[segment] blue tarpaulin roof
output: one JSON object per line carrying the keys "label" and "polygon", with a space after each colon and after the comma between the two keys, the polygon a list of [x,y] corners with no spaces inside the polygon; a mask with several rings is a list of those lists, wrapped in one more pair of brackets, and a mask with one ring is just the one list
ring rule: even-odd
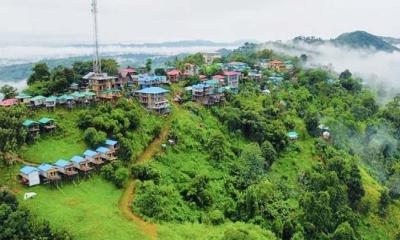
{"label": "blue tarpaulin roof", "polygon": [[160,94],[169,92],[168,90],[158,87],[149,87],[151,88],[147,88],[140,90],[136,91],[136,93],[153,94]]}
{"label": "blue tarpaulin roof", "polygon": [[47,171],[51,170],[54,166],[53,166],[49,164],[43,163],[45,164],[42,164],[37,168],[41,171]]}
{"label": "blue tarpaulin roof", "polygon": [[109,152],[111,150],[109,149],[104,147],[100,147],[96,149],[96,152],[103,153],[104,154]]}
{"label": "blue tarpaulin roof", "polygon": [[65,167],[72,164],[71,163],[71,162],[64,160],[58,160],[54,165],[58,167],[64,168]]}
{"label": "blue tarpaulin roof", "polygon": [[37,171],[39,170],[35,167],[29,166],[24,166],[24,167],[20,169],[20,172],[24,174],[24,175],[28,175],[33,172]]}
{"label": "blue tarpaulin roof", "polygon": [[91,150],[87,150],[84,152],[84,156],[93,157],[95,157],[97,154],[97,152]]}
{"label": "blue tarpaulin roof", "polygon": [[74,156],[71,160],[71,161],[79,164],[80,163],[86,160],[82,157],[80,156]]}
{"label": "blue tarpaulin roof", "polygon": [[117,144],[118,142],[114,140],[108,139],[107,139],[105,143],[105,144],[109,146],[113,146]]}

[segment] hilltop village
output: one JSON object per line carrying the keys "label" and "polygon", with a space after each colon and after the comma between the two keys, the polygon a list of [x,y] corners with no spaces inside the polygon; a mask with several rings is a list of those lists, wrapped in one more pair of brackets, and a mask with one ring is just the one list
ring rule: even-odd
{"label": "hilltop village", "polygon": [[[249,43],[228,53],[199,53],[178,57],[160,67],[153,67],[152,59],[134,66],[121,66],[113,59],[99,59],[98,63],[79,61],[71,65],[51,68],[42,63],[35,64],[27,81],[29,86],[20,93],[8,85],[0,90],[4,95],[0,109],[0,184],[1,188],[0,203],[7,212],[1,223],[7,230],[0,238],[35,239],[38,235],[50,239],[130,239],[134,237],[146,239],[216,239],[220,240],[249,239],[364,239],[395,239],[399,234],[399,182],[397,136],[400,98],[395,98],[383,107],[378,105],[372,92],[348,70],[338,74],[325,67],[308,67],[306,55],[288,57]],[[26,226],[22,230],[12,226]]]}

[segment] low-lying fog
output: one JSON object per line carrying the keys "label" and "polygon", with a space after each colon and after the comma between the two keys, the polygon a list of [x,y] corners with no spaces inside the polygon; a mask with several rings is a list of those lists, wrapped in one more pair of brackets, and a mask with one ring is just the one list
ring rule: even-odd
{"label": "low-lying fog", "polygon": [[299,56],[304,53],[308,56],[308,65],[330,65],[335,72],[339,73],[347,69],[348,69],[356,76],[362,78],[365,83],[377,92],[380,101],[384,101],[400,93],[400,52],[389,53],[380,51],[376,51],[372,49],[356,49],[345,47],[338,47],[328,43],[319,45],[313,45],[301,43],[292,44],[294,43],[285,44],[267,43],[264,47],[270,48],[276,51],[291,55]]}

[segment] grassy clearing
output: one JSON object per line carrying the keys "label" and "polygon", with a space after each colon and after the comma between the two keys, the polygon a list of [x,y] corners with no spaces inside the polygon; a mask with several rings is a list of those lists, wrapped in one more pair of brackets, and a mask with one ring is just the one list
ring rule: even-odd
{"label": "grassy clearing", "polygon": [[107,182],[99,177],[92,177],[94,178],[74,184],[66,184],[58,190],[53,190],[46,186],[35,187],[28,190],[38,193],[37,197],[28,201],[22,201],[23,191],[19,195],[22,204],[30,209],[40,219],[47,219],[55,228],[67,230],[77,239],[88,240],[111,239],[121,240],[130,239],[148,239],[137,226],[123,217],[118,207],[118,202],[123,191],[115,188],[111,183]]}
{"label": "grassy clearing", "polygon": [[69,159],[75,155],[80,155],[86,150],[86,146],[83,140],[83,132],[77,127],[78,119],[78,110],[70,111],[63,109],[58,109],[53,112],[49,112],[46,110],[40,110],[35,112],[31,117],[32,119],[37,120],[43,117],[49,117],[55,120],[58,127],[57,132],[50,134],[43,134],[32,144],[23,146],[20,151],[20,154],[22,158],[36,163],[53,162],[59,159]]}

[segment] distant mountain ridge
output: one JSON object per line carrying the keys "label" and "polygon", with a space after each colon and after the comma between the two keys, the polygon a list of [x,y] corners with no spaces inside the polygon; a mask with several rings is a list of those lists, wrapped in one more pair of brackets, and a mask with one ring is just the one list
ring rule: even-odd
{"label": "distant mountain ridge", "polygon": [[331,43],[335,45],[342,46],[346,46],[357,49],[365,49],[365,48],[388,52],[400,51],[400,49],[394,45],[400,44],[400,39],[395,38],[391,37],[383,37],[374,35],[364,31],[353,31],[355,32],[344,33],[338,36],[337,38],[329,40],[324,40],[320,38],[312,36],[308,37],[302,36],[297,37],[292,40],[296,43],[303,42],[309,44],[318,44]]}
{"label": "distant mountain ridge", "polygon": [[[185,40],[181,41],[174,41],[155,43],[118,43],[106,44],[102,44],[102,46],[115,46],[117,45],[125,47],[146,47],[150,48],[161,47],[195,47],[208,46],[215,47],[236,46],[240,46],[249,41],[244,40],[240,40],[232,42],[217,42],[206,40]],[[85,47],[92,46],[92,44],[74,44],[70,46],[79,47]]]}

